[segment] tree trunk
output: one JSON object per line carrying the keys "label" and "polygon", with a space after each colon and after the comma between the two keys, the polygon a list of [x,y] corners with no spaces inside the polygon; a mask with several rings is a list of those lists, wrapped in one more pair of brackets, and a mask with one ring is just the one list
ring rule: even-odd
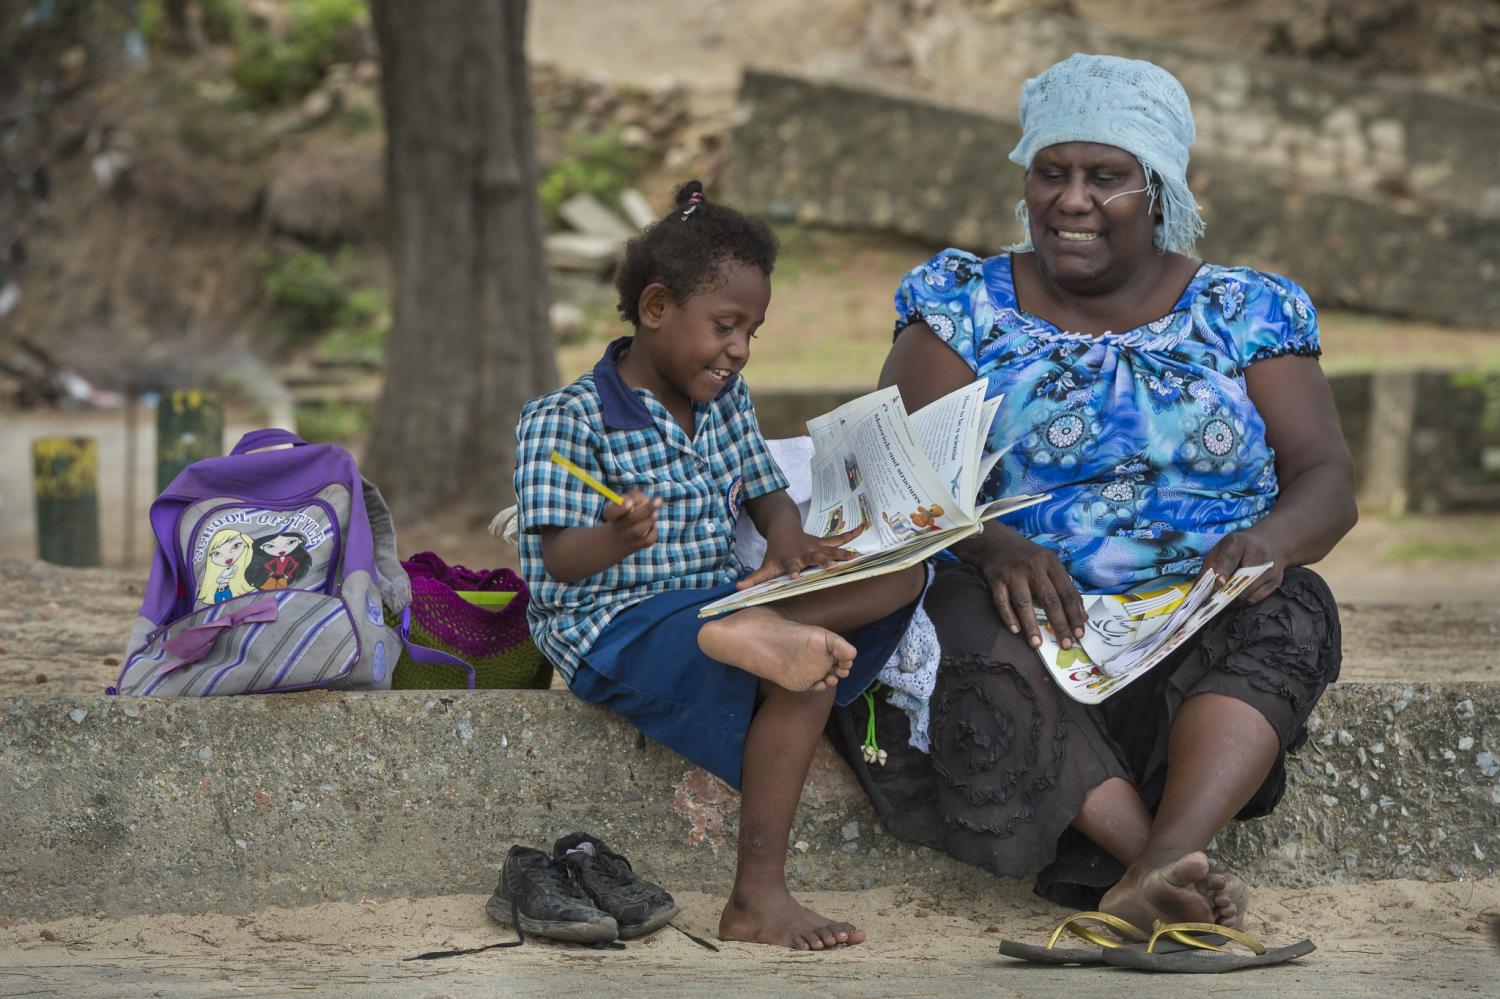
{"label": "tree trunk", "polygon": [[548,317],[548,291],[524,49],[525,0],[372,0],[370,7],[380,52],[382,101],[386,120],[386,199],[394,283],[393,324],[386,350],[386,379],[363,464],[398,513],[411,518],[462,500],[495,510],[511,501],[515,427],[522,402],[556,386],[556,370]]}

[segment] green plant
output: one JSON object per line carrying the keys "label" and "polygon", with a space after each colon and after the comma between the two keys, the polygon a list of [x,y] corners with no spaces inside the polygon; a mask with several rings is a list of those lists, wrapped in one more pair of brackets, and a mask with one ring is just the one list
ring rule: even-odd
{"label": "green plant", "polygon": [[339,362],[350,362],[375,367],[382,365],[389,320],[385,295],[377,288],[357,288],[351,292],[334,328],[320,339],[317,348],[317,356],[323,360]]}
{"label": "green plant", "polygon": [[1483,413],[1481,426],[1486,436],[1492,437],[1500,432],[1500,372],[1479,370],[1472,370],[1452,373],[1451,381],[1455,389],[1479,392],[1483,400]]}
{"label": "green plant", "polygon": [[301,97],[316,87],[329,67],[337,60],[340,34],[348,28],[363,21],[366,16],[365,0],[290,0],[288,26],[284,36],[275,35],[254,26],[244,17],[232,26],[236,62],[231,76],[245,101],[253,107],[273,106]]}
{"label": "green plant", "polygon": [[559,206],[575,194],[587,193],[613,205],[636,173],[645,166],[647,158],[643,152],[626,147],[617,131],[607,131],[596,135],[572,138],[568,143],[568,154],[548,171],[539,183],[539,197],[549,224],[556,224]]}
{"label": "green plant", "polygon": [[346,336],[367,331],[382,324],[386,310],[384,296],[378,289],[353,287],[346,275],[354,263],[348,252],[340,254],[337,263],[320,253],[300,250],[289,253],[269,253],[262,260],[264,288],[287,340],[295,344],[325,333],[343,332]]}
{"label": "green plant", "polygon": [[206,38],[217,43],[233,44],[241,34],[250,27],[250,19],[239,0],[198,0],[198,8],[200,16],[200,24]]}
{"label": "green plant", "polygon": [[371,404],[362,402],[338,401],[327,401],[319,403],[302,404],[297,407],[295,415],[296,428],[299,436],[310,443],[348,443],[362,439],[366,434],[371,418]]}

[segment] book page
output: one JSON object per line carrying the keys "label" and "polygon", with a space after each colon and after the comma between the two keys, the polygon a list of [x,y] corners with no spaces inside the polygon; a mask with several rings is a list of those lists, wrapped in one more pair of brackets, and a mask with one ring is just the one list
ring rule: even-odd
{"label": "book page", "polygon": [[1093,662],[1113,676],[1125,671],[1143,654],[1149,652],[1152,636],[1181,622],[1205,601],[1212,586],[1211,577],[1203,576],[1194,586],[1185,582],[1164,588],[1116,596],[1094,596],[1084,603],[1089,620],[1080,643]]}
{"label": "book page", "polygon": [[867,396],[809,424],[816,446],[812,468],[812,499],[804,528],[808,533],[823,536],[863,525],[866,531],[846,546],[861,553],[871,553],[898,545],[917,537],[972,524],[912,436],[909,421],[896,389],[890,388]]}
{"label": "book page", "polygon": [[[1201,576],[1190,586],[1186,582],[1144,593],[1120,595],[1090,594],[1082,595],[1090,618],[1084,642],[1075,642],[1071,649],[1062,649],[1042,610],[1037,611],[1042,643],[1038,651],[1057,685],[1072,698],[1083,703],[1098,703],[1127,686],[1170,655],[1271,567],[1271,563],[1242,568],[1222,587],[1215,586],[1212,575]],[[1090,638],[1096,611],[1118,621],[1125,604],[1144,597],[1157,610],[1140,616],[1160,619],[1165,609],[1167,619],[1150,628],[1137,642],[1118,647],[1119,643],[1105,643],[1112,651],[1105,665],[1095,661],[1089,651],[1090,643],[1099,649],[1099,637]],[[1179,601],[1167,593],[1169,589],[1184,594]],[[1103,604],[1115,604],[1107,611]]]}
{"label": "book page", "polygon": [[974,495],[977,485],[973,481],[987,426],[983,421],[985,382],[975,381],[925,406],[910,416],[913,437],[931,464],[937,477],[960,504],[964,514],[972,519]]}

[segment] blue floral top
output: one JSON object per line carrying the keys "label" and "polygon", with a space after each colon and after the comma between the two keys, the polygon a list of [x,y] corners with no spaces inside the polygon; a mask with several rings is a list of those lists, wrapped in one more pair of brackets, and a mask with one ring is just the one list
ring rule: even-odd
{"label": "blue floral top", "polygon": [[988,383],[988,396],[1005,395],[990,434],[990,448],[1012,447],[981,488],[982,501],[1009,494],[1051,492],[1052,499],[1003,518],[1003,523],[1055,552],[1084,592],[1122,592],[1161,577],[1196,575],[1204,555],[1226,534],[1246,528],[1268,513],[1278,493],[1273,451],[1265,441],[1265,426],[1247,392],[1244,373],[1252,363],[1287,354],[1318,356],[1320,349],[1316,314],[1304,290],[1286,278],[1252,269],[1202,265],[1169,314],[1139,328],[1096,336],[1064,331],[1018,307],[1009,254],[984,259],[949,248],[907,274],[896,293],[897,330],[922,320]]}

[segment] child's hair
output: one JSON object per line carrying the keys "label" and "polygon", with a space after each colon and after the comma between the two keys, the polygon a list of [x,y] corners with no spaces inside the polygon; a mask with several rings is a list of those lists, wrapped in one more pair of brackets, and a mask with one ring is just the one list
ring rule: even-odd
{"label": "child's hair", "polygon": [[310,570],[306,549],[307,540],[304,535],[296,531],[279,531],[254,539],[255,557],[250,560],[250,565],[246,571],[246,579],[253,587],[262,588],[271,576],[261,556],[268,554],[262,551],[262,546],[279,537],[296,538],[296,546],[287,554],[298,559],[299,564],[288,579],[290,583],[297,583]]}
{"label": "child's hair", "polygon": [[769,278],[778,252],[777,239],[766,223],[726,205],[705,199],[701,182],[691,179],[676,192],[673,211],[628,242],[614,281],[619,295],[618,310],[623,319],[635,325],[639,320],[638,306],[641,294],[649,284],[660,283],[678,304],[710,287],[724,263],[731,261],[758,268]]}

